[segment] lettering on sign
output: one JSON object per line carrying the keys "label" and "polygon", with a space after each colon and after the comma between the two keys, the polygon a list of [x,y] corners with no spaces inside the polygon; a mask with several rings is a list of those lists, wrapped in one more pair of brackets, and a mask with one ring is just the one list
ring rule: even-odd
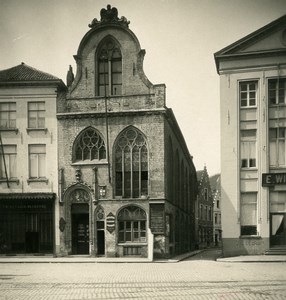
{"label": "lettering on sign", "polygon": [[267,186],[282,185],[286,185],[286,173],[266,173],[262,174],[262,186],[267,187]]}

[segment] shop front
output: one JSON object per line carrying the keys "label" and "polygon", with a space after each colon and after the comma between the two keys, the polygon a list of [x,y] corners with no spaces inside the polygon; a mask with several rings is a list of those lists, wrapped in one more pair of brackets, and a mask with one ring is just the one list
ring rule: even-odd
{"label": "shop front", "polygon": [[271,228],[270,245],[272,247],[286,247],[286,213],[271,213],[271,217],[270,224]]}
{"label": "shop front", "polygon": [[9,194],[0,194],[0,254],[40,254],[53,253],[54,249],[54,209],[55,193],[32,193],[22,194],[13,193]]}
{"label": "shop front", "polygon": [[270,248],[286,248],[286,173],[271,173],[269,174],[263,174],[263,186],[269,187],[269,193],[270,215]]}

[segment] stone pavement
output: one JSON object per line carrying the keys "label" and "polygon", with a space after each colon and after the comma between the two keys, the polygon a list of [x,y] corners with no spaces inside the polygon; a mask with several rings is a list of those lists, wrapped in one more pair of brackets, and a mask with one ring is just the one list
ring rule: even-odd
{"label": "stone pavement", "polygon": [[248,264],[243,263],[219,262],[214,260],[222,253],[217,249],[209,249],[175,263],[98,263],[0,263],[0,300],[53,300],[104,299],[168,299],[231,300],[253,300],[257,299],[267,300],[286,299],[286,263],[265,263],[261,262]]}
{"label": "stone pavement", "polygon": [[254,262],[258,263],[260,262],[264,263],[269,262],[286,262],[286,256],[284,255],[250,255],[246,256],[238,256],[234,257],[218,258],[217,259],[218,262],[243,262],[247,263]]}
{"label": "stone pavement", "polygon": [[[9,256],[0,256],[0,263],[152,263],[177,263],[204,251],[206,250],[198,250],[182,254],[169,259],[155,259],[152,261],[147,258],[126,257],[118,258],[95,257],[85,256],[79,256],[57,257],[53,257],[52,255],[42,256],[29,256],[25,255]],[[215,259],[219,262],[286,262],[286,255],[247,255],[249,256],[222,257]]]}
{"label": "stone pavement", "polygon": [[52,255],[40,256],[17,255],[15,256],[0,256],[0,263],[149,263],[153,262],[160,263],[175,263],[197,254],[203,250],[198,250],[179,255],[169,259],[155,259],[152,261],[147,258],[129,257],[113,258],[99,257],[81,256],[75,255],[77,256],[57,257],[53,257]]}

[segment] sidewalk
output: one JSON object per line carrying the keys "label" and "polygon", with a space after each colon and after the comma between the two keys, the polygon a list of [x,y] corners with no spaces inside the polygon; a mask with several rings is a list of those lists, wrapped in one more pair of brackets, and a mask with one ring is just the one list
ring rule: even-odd
{"label": "sidewalk", "polygon": [[51,256],[53,255],[37,256],[30,256],[22,255],[24,256],[19,255],[13,256],[0,256],[0,263],[175,263],[187,258],[195,255],[202,251],[198,250],[198,251],[189,252],[169,259],[154,259],[152,262],[149,258],[127,257],[114,258],[100,257],[91,257],[87,255],[85,256],[78,256],[56,257]]}
{"label": "sidewalk", "polygon": [[[101,257],[79,256],[55,257],[51,255],[39,256],[28,256],[24,255],[10,256],[0,256],[0,263],[176,263],[195,255],[204,251],[205,250],[198,250],[179,255],[168,259],[154,259],[152,262],[149,258],[127,257],[113,258]],[[247,256],[241,256],[221,258],[217,258],[216,261],[219,262],[244,263],[275,262],[286,262],[286,255],[249,255]]]}
{"label": "sidewalk", "polygon": [[264,262],[262,263],[269,262],[286,262],[286,256],[284,255],[248,255],[246,256],[238,256],[234,257],[218,258],[217,261],[220,262],[235,262],[242,263],[240,262],[251,263],[255,263]]}

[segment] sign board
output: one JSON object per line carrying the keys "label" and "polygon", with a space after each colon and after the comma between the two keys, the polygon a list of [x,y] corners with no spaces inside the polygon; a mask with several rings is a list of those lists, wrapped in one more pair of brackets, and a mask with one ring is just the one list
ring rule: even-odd
{"label": "sign board", "polygon": [[286,173],[265,173],[263,174],[262,175],[262,186],[264,187],[278,185],[286,185]]}

